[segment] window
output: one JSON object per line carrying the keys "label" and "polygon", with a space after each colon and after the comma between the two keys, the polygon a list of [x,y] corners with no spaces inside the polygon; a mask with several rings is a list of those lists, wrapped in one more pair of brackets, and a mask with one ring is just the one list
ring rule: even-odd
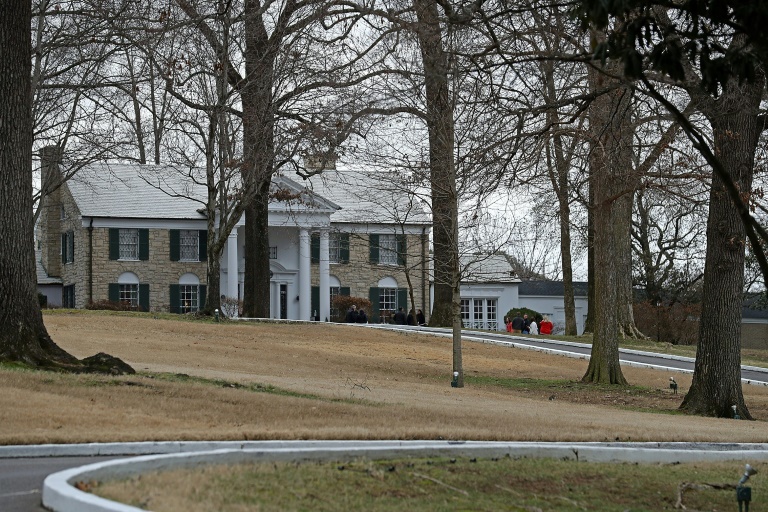
{"label": "window", "polygon": [[169,306],[170,313],[189,313],[198,311],[204,308],[205,304],[206,286],[200,284],[199,278],[195,274],[187,273],[180,277],[179,283],[170,285]]}
{"label": "window", "polygon": [[62,233],[61,238],[62,242],[61,249],[62,263],[70,263],[74,262],[74,231],[70,231],[72,230]]}
{"label": "window", "polygon": [[397,243],[395,235],[379,235],[379,264],[385,264],[396,265],[398,264],[397,249]]}
{"label": "window", "polygon": [[139,260],[139,229],[119,229],[119,260]]}
{"label": "window", "polygon": [[149,311],[149,294],[149,284],[144,283],[140,284],[138,276],[131,272],[125,272],[119,276],[117,283],[110,283],[108,287],[108,297],[110,301],[123,303],[128,305],[133,309],[145,311]]}
{"label": "window", "polygon": [[180,261],[199,261],[199,231],[195,230],[180,230]]}
{"label": "window", "polygon": [[70,285],[68,286],[64,286],[62,290],[62,306],[65,308],[76,308],[75,299],[75,285]]}
{"label": "window", "polygon": [[497,299],[487,299],[486,304],[486,320],[488,324],[488,329],[496,330],[498,324],[497,321]]}
{"label": "window", "polygon": [[372,264],[393,265],[400,265],[402,266],[406,264],[406,239],[405,235],[386,234],[370,234],[370,255],[369,260]]}
{"label": "window", "polygon": [[379,288],[379,309],[383,311],[392,311],[396,309],[397,289],[395,288]]}
{"label": "window", "polygon": [[60,220],[64,220],[67,218],[66,211],[64,205],[61,205],[60,208]]}
{"label": "window", "polygon": [[196,285],[180,285],[180,309],[181,313],[187,313],[195,311],[198,311],[198,301],[199,287]]}
{"label": "window", "polygon": [[471,299],[460,299],[460,308],[462,323],[463,327],[469,327],[470,323],[470,307]]}
{"label": "window", "polygon": [[[329,263],[338,264],[349,263],[349,233],[329,233]],[[314,232],[311,236],[311,263],[319,263],[320,257],[320,235]]]}
{"label": "window", "polygon": [[481,329],[484,328],[483,321],[483,300],[474,300],[474,314],[473,318],[474,322],[473,327],[477,329]]}
{"label": "window", "polygon": [[119,284],[119,302],[126,304],[129,304],[132,308],[137,308],[139,304],[139,289],[138,284]]}
{"label": "window", "polygon": [[498,330],[497,313],[497,299],[469,298],[462,298],[460,303],[461,305],[461,316],[463,326],[468,328],[494,330]]}
{"label": "window", "polygon": [[[171,261],[193,262],[206,261],[207,257],[207,230],[180,230],[172,229],[169,233],[170,245],[169,252]],[[139,259],[143,260],[148,258],[148,250],[143,247],[148,245],[148,230],[139,230]]]}
{"label": "window", "polygon": [[277,246],[270,246],[269,249],[269,259],[277,259]]}

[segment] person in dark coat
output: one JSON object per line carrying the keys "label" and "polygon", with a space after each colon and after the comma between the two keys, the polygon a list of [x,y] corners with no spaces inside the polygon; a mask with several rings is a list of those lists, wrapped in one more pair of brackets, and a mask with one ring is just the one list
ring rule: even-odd
{"label": "person in dark coat", "polygon": [[525,325],[523,318],[518,315],[520,314],[516,312],[511,322],[512,326],[511,333],[521,333]]}
{"label": "person in dark coat", "polygon": [[415,312],[411,310],[408,315],[407,318],[407,325],[409,325],[413,326],[417,325],[416,320]]}
{"label": "person in dark coat", "polygon": [[366,314],[364,310],[360,309],[358,313],[357,323],[368,323],[368,319]]}
{"label": "person in dark coat", "polygon": [[348,323],[356,323],[358,322],[359,314],[357,310],[356,305],[352,305],[348,311],[345,318],[345,322]]}
{"label": "person in dark coat", "polygon": [[422,310],[418,308],[416,316],[417,324],[420,326],[425,326],[426,324],[425,316]]}
{"label": "person in dark coat", "polygon": [[399,307],[397,312],[394,315],[394,323],[398,325],[406,325],[407,319],[402,307]]}

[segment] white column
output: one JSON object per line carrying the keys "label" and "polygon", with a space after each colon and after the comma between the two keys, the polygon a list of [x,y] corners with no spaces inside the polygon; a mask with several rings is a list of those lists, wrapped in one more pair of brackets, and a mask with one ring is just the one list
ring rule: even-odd
{"label": "white column", "polygon": [[311,312],[311,279],[310,272],[311,252],[310,235],[307,229],[300,229],[299,236],[299,274],[298,279],[299,289],[298,293],[299,297],[299,320],[310,320]]}
{"label": "white column", "polygon": [[329,260],[329,234],[327,230],[323,230],[320,234],[319,285],[319,298],[320,320],[323,321],[330,318],[330,283]]}
{"label": "white column", "polygon": [[238,265],[238,245],[237,228],[234,228],[227,239],[227,290],[226,297],[237,299],[238,295],[239,270]]}

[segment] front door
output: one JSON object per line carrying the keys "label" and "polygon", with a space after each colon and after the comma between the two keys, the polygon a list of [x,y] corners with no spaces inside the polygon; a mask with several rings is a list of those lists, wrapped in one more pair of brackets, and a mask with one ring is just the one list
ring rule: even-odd
{"label": "front door", "polygon": [[280,309],[280,319],[287,319],[287,284],[280,284],[280,295],[279,299]]}

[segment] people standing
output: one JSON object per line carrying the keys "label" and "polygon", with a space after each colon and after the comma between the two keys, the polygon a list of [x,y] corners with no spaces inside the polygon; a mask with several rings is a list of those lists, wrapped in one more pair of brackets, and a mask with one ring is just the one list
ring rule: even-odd
{"label": "people standing", "polygon": [[529,333],[533,335],[538,335],[538,333],[539,333],[537,324],[535,320],[531,320],[530,324],[529,325]]}
{"label": "people standing", "polygon": [[397,312],[394,315],[394,323],[398,325],[406,325],[407,319],[402,307],[399,307]]}
{"label": "people standing", "polygon": [[509,319],[510,318],[505,316],[504,319],[504,323],[506,327],[506,331],[510,333],[512,332],[512,321]]}
{"label": "people standing", "polygon": [[512,328],[511,333],[521,333],[523,329],[524,325],[524,321],[522,317],[520,317],[519,312],[515,312],[515,316],[513,318],[511,322]]}
{"label": "people standing", "polygon": [[360,309],[358,312],[358,317],[356,322],[359,323],[368,323],[368,319],[366,314],[364,310]]}
{"label": "people standing", "polygon": [[551,334],[553,329],[553,324],[549,319],[547,316],[544,316],[542,321],[541,322],[539,330],[540,334]]}
{"label": "people standing", "polygon": [[356,305],[353,304],[349,309],[346,315],[345,320],[346,323],[356,323],[358,322],[359,314],[357,310]]}
{"label": "people standing", "polygon": [[425,316],[422,310],[418,308],[417,312],[416,319],[419,326],[425,326],[426,324]]}
{"label": "people standing", "polygon": [[529,334],[530,332],[530,327],[531,319],[529,319],[527,314],[523,314],[523,322],[522,333],[525,334]]}

